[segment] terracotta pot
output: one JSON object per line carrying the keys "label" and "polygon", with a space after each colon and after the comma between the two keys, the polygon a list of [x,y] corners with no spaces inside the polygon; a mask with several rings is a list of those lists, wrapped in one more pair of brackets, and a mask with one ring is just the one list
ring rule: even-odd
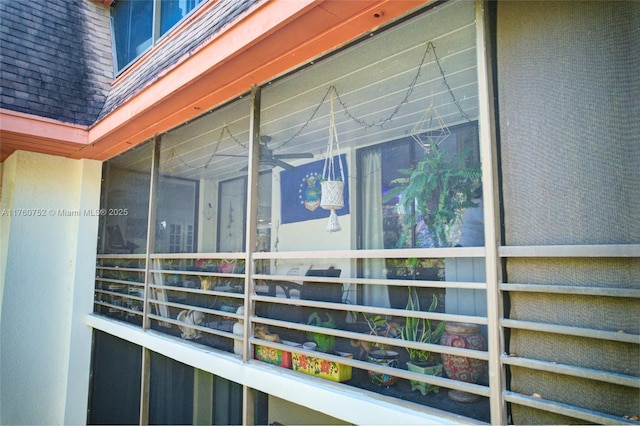
{"label": "terracotta pot", "polygon": [[[487,349],[486,343],[480,332],[479,326],[475,324],[465,323],[447,323],[445,330],[440,343],[446,346],[483,351]],[[486,361],[454,355],[442,354],[444,369],[448,377],[452,379],[470,383],[476,383],[482,375],[486,367]],[[458,390],[450,390],[449,397],[454,400],[462,402],[471,402],[479,399],[479,396]]]}
{"label": "terracotta pot", "polygon": [[[374,350],[369,353],[367,358],[368,362],[380,365],[396,368],[398,367],[399,356],[398,352],[387,350],[386,353],[380,350]],[[373,384],[380,386],[390,386],[396,384],[398,379],[397,377],[388,374],[372,371],[368,371],[369,378]]]}

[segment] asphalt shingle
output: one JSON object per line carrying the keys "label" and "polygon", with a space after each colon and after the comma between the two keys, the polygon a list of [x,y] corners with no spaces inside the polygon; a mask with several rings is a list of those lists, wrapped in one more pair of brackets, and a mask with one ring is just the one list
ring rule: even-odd
{"label": "asphalt shingle", "polygon": [[[69,0],[62,2],[43,2],[9,1],[0,3],[0,67],[2,71],[0,85],[3,90],[0,107],[76,124],[88,125],[94,122],[108,94],[113,76],[111,61],[105,60],[105,55],[110,56],[109,21],[108,11],[101,6],[84,0]],[[83,28],[89,20],[95,28],[103,29],[92,34]]]}

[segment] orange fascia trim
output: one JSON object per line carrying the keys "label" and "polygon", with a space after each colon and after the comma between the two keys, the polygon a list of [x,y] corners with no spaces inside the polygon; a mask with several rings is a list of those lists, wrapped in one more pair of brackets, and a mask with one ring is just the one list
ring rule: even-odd
{"label": "orange fascia trim", "polygon": [[[180,23],[167,34],[162,37],[145,53],[126,69],[116,76],[115,80],[112,82],[112,86],[115,86],[136,70],[146,66],[146,60],[158,50],[162,49],[168,42],[174,38],[179,36],[181,32],[191,25],[216,4],[220,0],[208,0],[196,8],[185,20]],[[241,15],[237,21],[241,20],[243,15],[247,15],[251,13],[262,5],[262,3],[257,3]],[[179,59],[175,67],[189,57],[186,56]],[[233,21],[231,25],[236,24]],[[218,36],[216,34],[214,38]]]}
{"label": "orange fascia trim", "polygon": [[[270,1],[258,4],[258,8],[252,8],[226,28],[217,33],[208,43],[190,56],[179,62],[177,66],[163,74],[158,81],[152,84],[112,112],[91,128],[89,138],[92,142],[101,140],[128,122],[133,117],[152,108],[159,102],[174,94],[177,88],[181,88],[195,81],[206,73],[237,56],[244,50],[286,22],[294,19],[296,15],[304,13],[308,8],[318,6],[319,0],[296,0],[286,2],[287,7],[282,7],[282,2]],[[80,153],[79,157],[85,156]]]}
{"label": "orange fascia trim", "polygon": [[95,3],[99,3],[104,5],[108,7],[112,4],[114,0],[91,0],[95,2]]}
{"label": "orange fascia trim", "polygon": [[85,145],[89,144],[89,136],[88,127],[74,124],[61,122],[56,120],[18,112],[0,108],[0,133],[8,132],[18,134],[28,135],[29,137],[45,139],[51,141],[55,141]]}
{"label": "orange fascia trim", "polygon": [[296,0],[292,1],[267,1],[259,3],[215,36],[199,50],[186,57],[172,69],[168,70],[155,81],[92,127],[89,131],[90,145],[73,154],[72,158],[108,159],[158,134],[162,133],[248,91],[252,85],[264,83],[379,27],[385,23],[427,4],[433,0],[382,0],[360,1],[328,0]]}

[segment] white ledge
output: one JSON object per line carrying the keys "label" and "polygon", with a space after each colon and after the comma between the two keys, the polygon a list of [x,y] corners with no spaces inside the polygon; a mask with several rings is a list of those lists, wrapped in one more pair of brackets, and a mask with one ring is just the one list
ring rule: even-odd
{"label": "white ledge", "polygon": [[139,327],[93,314],[87,315],[87,325],[93,328],[133,343],[183,363],[240,384],[355,424],[383,425],[398,424],[406,425],[445,424],[455,425],[484,424],[469,418],[427,407],[423,410],[415,409],[414,405],[401,400],[391,402],[378,397],[370,392],[337,384],[329,381],[312,377],[306,378],[282,368],[257,362],[243,363],[239,357],[204,346],[185,341],[154,331],[144,331]]}

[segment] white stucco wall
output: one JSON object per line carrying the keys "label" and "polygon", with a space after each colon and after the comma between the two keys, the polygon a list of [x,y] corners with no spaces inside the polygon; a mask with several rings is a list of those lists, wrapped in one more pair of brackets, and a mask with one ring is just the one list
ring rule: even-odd
{"label": "white stucco wall", "polygon": [[0,340],[0,424],[81,424],[86,422],[91,340],[91,330],[85,324],[86,314],[92,311],[93,283],[98,223],[98,215],[85,215],[87,209],[99,209],[101,162],[89,160],[73,160],[29,152],[17,151],[6,160],[3,169],[2,206],[3,214],[0,218],[2,260],[0,272],[1,285]]}

